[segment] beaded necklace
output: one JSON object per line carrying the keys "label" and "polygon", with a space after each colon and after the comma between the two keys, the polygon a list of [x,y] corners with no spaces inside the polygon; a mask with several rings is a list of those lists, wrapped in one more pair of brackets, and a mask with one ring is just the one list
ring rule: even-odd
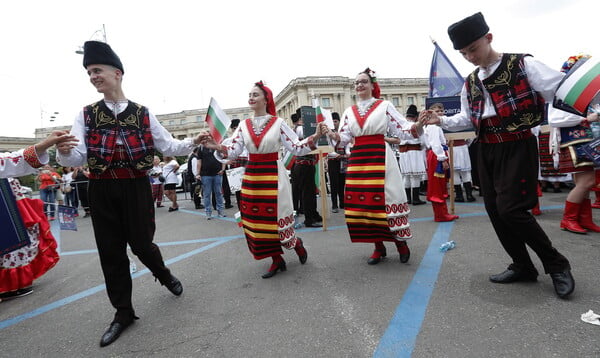
{"label": "beaded necklace", "polygon": [[368,112],[375,102],[375,98],[371,97],[371,98],[366,100],[362,100],[357,103],[358,112],[359,112],[361,116],[363,116]]}
{"label": "beaded necklace", "polygon": [[253,130],[256,135],[260,135],[263,131],[265,127],[269,122],[269,120],[273,117],[269,114],[268,114],[264,116],[258,116],[253,118],[252,123]]}

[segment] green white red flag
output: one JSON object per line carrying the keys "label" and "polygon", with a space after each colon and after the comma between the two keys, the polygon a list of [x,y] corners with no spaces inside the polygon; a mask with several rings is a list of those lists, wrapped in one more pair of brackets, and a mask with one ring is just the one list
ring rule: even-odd
{"label": "green white red flag", "polygon": [[600,59],[593,57],[586,59],[580,66],[581,58],[578,62],[563,79],[556,92],[554,102],[554,107],[576,114],[583,116],[587,113],[588,107],[594,98],[597,97],[600,91]]}
{"label": "green white red flag", "polygon": [[206,121],[209,127],[210,133],[217,143],[221,143],[224,138],[225,134],[231,123],[230,119],[220,107],[214,98],[211,98],[209,106],[207,112],[206,117]]}
{"label": "green white red flag", "polygon": [[284,154],[282,160],[286,169],[289,170],[291,170],[295,162],[295,156],[290,152],[286,150],[285,149]]}
{"label": "green white red flag", "polygon": [[330,111],[326,109],[321,107],[320,104],[319,99],[315,98],[312,101],[312,107],[315,108],[315,112],[316,120],[317,123],[325,122],[325,123],[328,127],[333,129],[334,127],[332,116]]}

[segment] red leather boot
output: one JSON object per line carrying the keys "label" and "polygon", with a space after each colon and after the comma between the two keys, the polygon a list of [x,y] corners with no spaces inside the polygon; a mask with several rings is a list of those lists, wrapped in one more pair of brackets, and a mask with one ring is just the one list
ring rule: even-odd
{"label": "red leather boot", "polygon": [[382,241],[377,241],[379,242],[375,242],[375,249],[373,253],[367,262],[370,265],[374,265],[379,263],[383,257],[386,257],[386,249]]}
{"label": "red leather boot", "polygon": [[262,278],[265,279],[270,278],[276,275],[278,270],[279,271],[286,271],[286,264],[284,260],[281,255],[277,254],[272,256],[273,262],[271,266],[267,272],[262,275]]}
{"label": "red leather boot", "polygon": [[587,232],[579,223],[579,216],[581,204],[565,201],[565,207],[563,217],[560,224],[560,228],[574,233],[582,234],[586,234]]}
{"label": "red leather boot", "polygon": [[406,263],[409,261],[410,257],[410,250],[406,242],[407,241],[396,241],[395,243],[400,256],[400,262],[402,263]]}
{"label": "red leather boot", "polygon": [[595,196],[595,201],[591,205],[592,208],[600,209],[600,191],[596,190],[594,190]]}
{"label": "red leather boot", "polygon": [[301,264],[305,264],[307,260],[307,252],[303,244],[303,241],[298,236],[294,249],[296,252],[299,258],[299,260]]}
{"label": "red leather boot", "polygon": [[600,227],[593,222],[591,206],[591,199],[585,199],[581,204],[579,214],[579,223],[583,228],[593,232],[600,232]]}
{"label": "red leather boot", "polygon": [[434,213],[434,221],[437,222],[443,222],[454,221],[454,220],[459,218],[458,216],[449,214],[448,211],[447,207],[446,202],[440,203],[432,202],[432,206]]}
{"label": "red leather boot", "polygon": [[531,211],[532,215],[537,216],[541,215],[542,213],[540,209],[540,208],[539,199],[536,205]]}

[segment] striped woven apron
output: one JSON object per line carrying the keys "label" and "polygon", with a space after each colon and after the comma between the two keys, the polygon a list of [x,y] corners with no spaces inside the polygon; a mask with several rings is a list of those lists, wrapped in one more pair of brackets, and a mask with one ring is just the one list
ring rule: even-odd
{"label": "striped woven apron", "polygon": [[[401,185],[402,181],[388,182],[388,189],[385,184],[386,174],[397,173],[400,180],[399,168],[386,167],[386,161],[390,161],[390,165],[398,165],[391,150],[387,150],[382,134],[357,136],[349,159],[347,172],[345,194],[345,217],[352,242],[361,242],[394,241],[410,239],[412,237],[408,221],[409,208],[407,202],[386,202],[386,189],[397,190],[403,190]],[[387,181],[393,181],[391,177]]]}
{"label": "striped woven apron", "polygon": [[[282,246],[290,249],[294,247],[296,242],[293,213],[290,209],[285,215],[278,214],[278,198],[280,194],[291,196],[290,190],[280,190],[278,180],[281,175],[285,175],[285,168],[278,162],[278,152],[262,154],[250,154],[249,159],[242,182],[241,199],[241,214],[244,231],[249,249],[256,260],[263,259],[274,255],[283,254]],[[288,180],[286,175],[284,180]]]}

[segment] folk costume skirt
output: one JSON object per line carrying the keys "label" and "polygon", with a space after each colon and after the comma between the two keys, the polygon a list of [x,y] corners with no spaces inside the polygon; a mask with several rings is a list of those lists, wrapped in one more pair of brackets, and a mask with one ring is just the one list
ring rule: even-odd
{"label": "folk costume skirt", "polygon": [[408,217],[410,211],[402,185],[403,181],[398,163],[391,149],[383,140],[383,135],[368,135],[355,137],[355,143],[349,159],[347,172],[345,194],[345,217],[352,242],[365,242],[372,243],[382,241],[402,241],[412,238]]}
{"label": "folk costume skirt", "polygon": [[250,154],[248,163],[242,180],[241,203],[240,207],[243,227],[249,249],[256,260],[267,258],[274,255],[283,254],[282,246],[288,249],[294,248],[297,241],[294,226],[291,185],[286,171],[281,161],[278,160],[278,153],[269,153],[265,154]]}
{"label": "folk costume skirt", "polygon": [[17,201],[18,210],[27,229],[31,244],[6,254],[0,257],[0,293],[10,292],[33,285],[33,281],[43,275],[57,264],[59,260],[59,255],[57,251],[57,243],[51,232],[48,220],[44,214],[42,201],[38,199],[32,199],[24,198]]}

